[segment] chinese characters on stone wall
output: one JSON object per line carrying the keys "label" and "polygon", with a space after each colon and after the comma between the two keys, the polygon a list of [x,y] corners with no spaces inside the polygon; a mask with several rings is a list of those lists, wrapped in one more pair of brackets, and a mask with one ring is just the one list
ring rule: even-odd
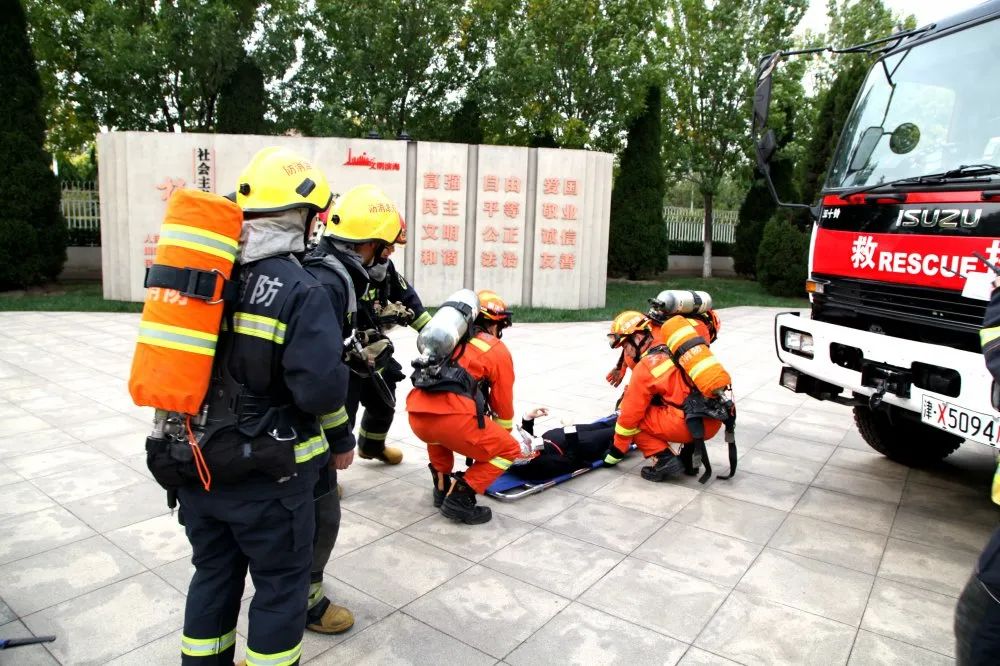
{"label": "chinese characters on stone wall", "polygon": [[478,226],[480,235],[478,264],[481,269],[497,269],[511,271],[519,270],[521,259],[522,237],[524,229],[524,214],[521,194],[524,183],[519,176],[507,175],[487,174],[481,177],[481,188],[479,197]]}
{"label": "chinese characters on stone wall", "polygon": [[215,156],[214,149],[206,147],[198,147],[193,149],[194,165],[193,183],[196,188],[205,192],[213,192],[215,189]]}
{"label": "chinese characters on stone wall", "polygon": [[577,250],[579,230],[576,224],[580,218],[578,199],[580,192],[577,178],[544,177],[539,188],[540,215],[536,222],[538,230],[538,247],[536,251],[538,258],[537,270],[575,270],[577,263]]}
{"label": "chinese characters on stone wall", "polygon": [[461,267],[462,234],[459,227],[465,223],[458,194],[462,189],[463,175],[428,171],[422,175],[422,195],[420,199],[420,208],[422,220],[420,226],[421,251],[416,261],[423,266],[434,266]]}

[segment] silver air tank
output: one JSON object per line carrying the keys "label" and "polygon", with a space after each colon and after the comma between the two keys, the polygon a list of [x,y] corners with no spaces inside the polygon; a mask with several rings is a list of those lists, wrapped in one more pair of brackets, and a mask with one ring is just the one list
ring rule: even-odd
{"label": "silver air tank", "polygon": [[712,308],[712,298],[707,292],[701,291],[675,290],[663,290],[654,299],[650,299],[651,305],[649,315],[653,318],[659,320],[678,314],[684,315],[705,313]]}
{"label": "silver air tank", "polygon": [[479,301],[475,292],[468,289],[462,289],[453,293],[442,305],[422,329],[417,339],[417,347],[421,357],[414,364],[421,362],[426,365],[435,365],[448,359],[472,324],[479,312]]}

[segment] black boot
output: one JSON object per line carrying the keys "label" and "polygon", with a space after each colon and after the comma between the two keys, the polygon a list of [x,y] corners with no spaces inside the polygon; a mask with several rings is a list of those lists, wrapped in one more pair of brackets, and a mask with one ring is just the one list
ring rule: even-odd
{"label": "black boot", "polygon": [[485,523],[492,519],[492,512],[489,507],[477,506],[475,490],[469,487],[462,477],[455,475],[452,479],[451,487],[440,508],[442,515],[453,520],[472,525]]}
{"label": "black boot", "polygon": [[641,477],[649,481],[660,482],[679,475],[686,470],[681,461],[668,449],[667,449],[654,456],[654,465],[641,468]]}
{"label": "black boot", "polygon": [[433,503],[435,508],[441,508],[450,485],[450,475],[436,471],[431,464],[427,464],[432,475],[433,489]]}

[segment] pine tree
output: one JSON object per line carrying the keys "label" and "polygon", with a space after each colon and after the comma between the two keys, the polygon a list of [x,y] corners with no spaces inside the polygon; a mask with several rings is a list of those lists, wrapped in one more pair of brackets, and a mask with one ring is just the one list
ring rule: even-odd
{"label": "pine tree", "polygon": [[476,144],[482,144],[484,140],[484,134],[480,104],[475,98],[467,96],[452,116],[447,140],[457,143]]}
{"label": "pine tree", "polygon": [[67,230],[60,211],[60,190],[57,178],[50,169],[51,159],[44,150],[45,124],[42,108],[42,87],[28,35],[24,8],[19,0],[0,0],[0,41],[4,46],[0,51],[0,148],[0,164],[4,165],[0,177],[0,289],[22,286],[58,276],[66,257]]}
{"label": "pine tree", "polygon": [[664,270],[667,266],[668,248],[663,212],[665,185],[661,149],[661,89],[652,85],[647,91],[645,109],[633,122],[629,128],[626,147],[621,155],[620,170],[612,191],[609,248],[609,267],[611,271],[626,275],[633,280],[651,273]]}

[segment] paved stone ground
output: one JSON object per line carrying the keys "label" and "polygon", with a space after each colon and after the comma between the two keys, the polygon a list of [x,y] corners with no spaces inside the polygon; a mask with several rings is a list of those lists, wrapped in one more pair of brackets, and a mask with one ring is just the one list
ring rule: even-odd
{"label": "paved stone ground", "polygon": [[[305,636],[304,659],[312,663],[436,663],[823,664],[944,664],[953,660],[952,615],[957,596],[997,517],[987,492],[993,461],[986,447],[966,445],[934,471],[907,470],[870,451],[853,429],[848,409],[800,398],[774,385],[779,371],[771,340],[773,309],[739,308],[722,311],[724,326],[716,351],[734,375],[739,401],[740,472],[731,482],[651,484],[637,476],[641,461],[634,455],[613,470],[600,470],[515,504],[492,503],[496,518],[485,526],[455,526],[432,509],[425,452],[409,431],[402,410],[390,438],[407,456],[398,468],[360,461],[344,474],[344,525],[326,585],[333,598],[355,610],[357,625],[344,637]],[[56,643],[0,653],[2,664],[175,664],[189,574],[189,545],[145,468],[142,448],[151,413],[133,406],[125,389],[138,315],[4,313],[0,366],[0,637],[56,633]],[[505,336],[516,358],[518,409],[549,405],[556,425],[562,417],[588,420],[610,412],[616,393],[602,382],[615,357],[604,343],[604,323],[517,325]],[[414,334],[402,331],[396,346],[410,354]],[[711,447],[717,467],[725,468],[723,448],[716,442]]]}

